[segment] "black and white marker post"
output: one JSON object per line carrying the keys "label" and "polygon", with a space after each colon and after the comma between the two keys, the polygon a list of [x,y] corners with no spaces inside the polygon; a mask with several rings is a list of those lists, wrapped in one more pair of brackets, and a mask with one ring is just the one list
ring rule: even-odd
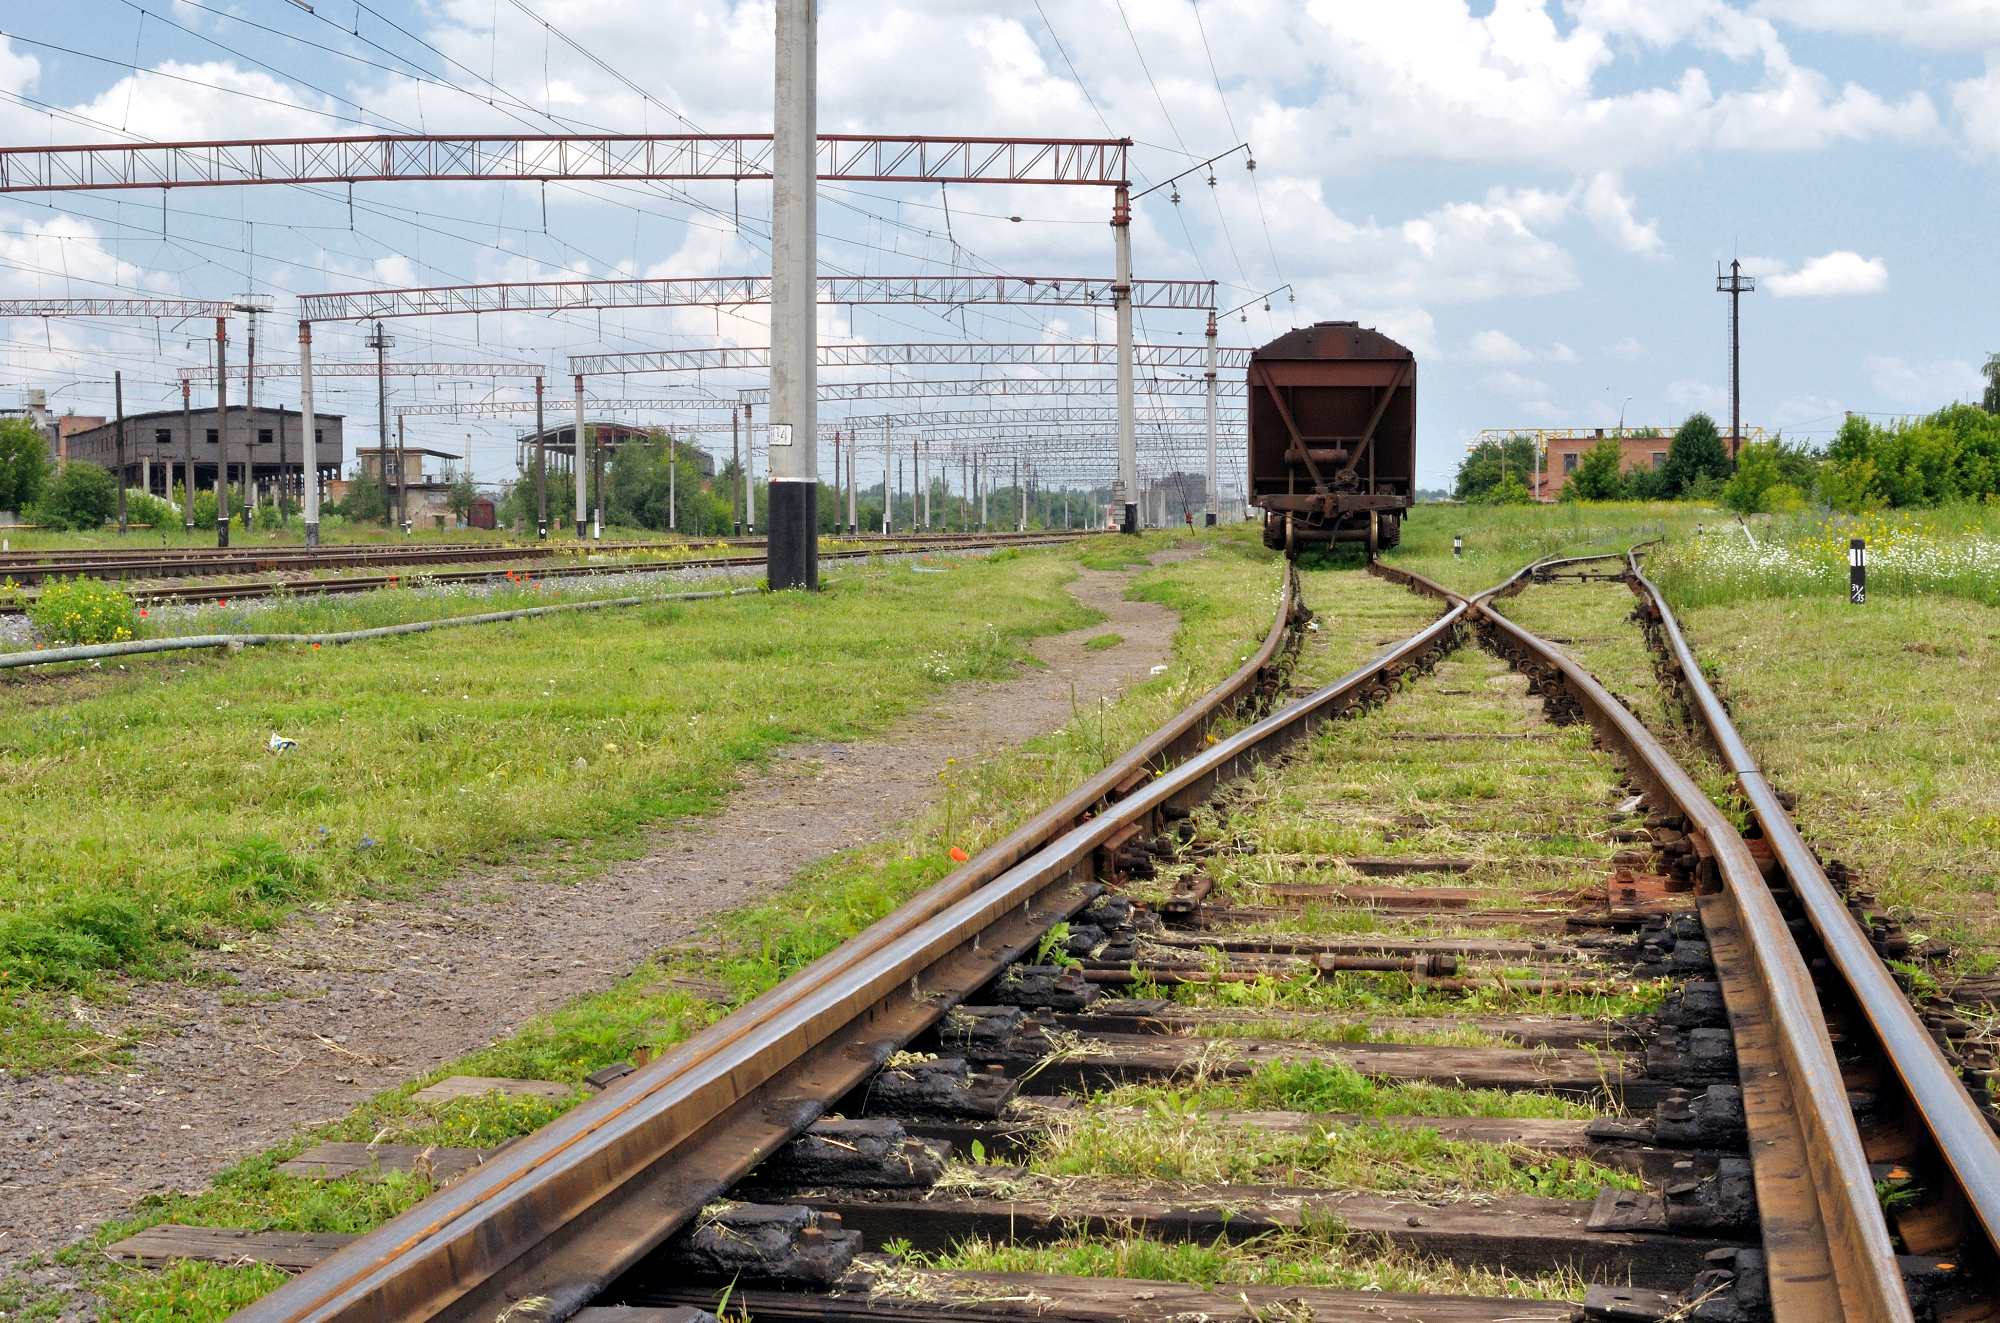
{"label": "black and white marker post", "polygon": [[1455,534],[1453,544],[1453,553],[1455,558],[1462,558],[1462,551],[1463,539],[1462,534]]}
{"label": "black and white marker post", "polygon": [[1866,544],[1863,538],[1852,538],[1849,547],[1850,571],[1850,603],[1857,605],[1864,604],[1866,600]]}

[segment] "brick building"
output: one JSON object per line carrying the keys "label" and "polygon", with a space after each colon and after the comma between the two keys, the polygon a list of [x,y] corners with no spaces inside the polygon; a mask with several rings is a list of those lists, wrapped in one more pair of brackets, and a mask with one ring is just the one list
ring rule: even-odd
{"label": "brick building", "polygon": [[[195,490],[212,489],[224,455],[213,407],[186,414],[177,409],[130,415],[124,420],[125,440],[124,486],[169,498],[174,483],[184,482],[190,421]],[[257,491],[268,496],[281,488],[296,500],[302,499],[301,479],[306,467],[301,438],[301,416],[297,410],[258,407],[252,416],[240,405],[226,409],[228,480],[240,488],[247,462]],[[343,416],[316,412],[313,466],[324,494],[325,484],[339,476],[343,457]],[[116,422],[104,422],[66,437],[67,459],[86,461],[116,472]]]}

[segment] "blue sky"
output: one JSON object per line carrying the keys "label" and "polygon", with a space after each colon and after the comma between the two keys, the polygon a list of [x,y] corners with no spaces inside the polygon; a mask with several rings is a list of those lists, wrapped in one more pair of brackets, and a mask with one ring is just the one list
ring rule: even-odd
{"label": "blue sky", "polygon": [[[1420,472],[1438,486],[1481,428],[1672,424],[1696,407],[1726,412],[1726,299],[1714,292],[1716,264],[1740,255],[1761,285],[1744,303],[1744,421],[1823,439],[1845,412],[1921,411],[1978,391],[1977,367],[2000,345],[1991,221],[2000,171],[2000,0],[1586,0],[1576,3],[1108,0],[928,3],[828,4],[820,18],[823,131],[1133,136],[1135,173],[1155,181],[1246,138],[1256,153],[1254,177],[1236,158],[1184,184],[1178,209],[1158,193],[1141,204],[1134,235],[1138,275],[1221,279],[1230,305],[1286,284],[1292,292],[1224,327],[1225,343],[1255,343],[1314,318],[1353,317],[1403,338],[1420,357]],[[146,16],[124,1],[84,0],[10,15],[0,47],[0,137],[9,145],[363,132],[585,129],[751,131],[769,127],[772,12],[768,4],[618,0],[465,0],[435,4],[205,0]],[[727,275],[763,270],[767,186],[697,186],[687,200],[598,186],[549,190],[547,232],[534,185],[364,185],[351,229],[345,199],[274,188],[183,190],[169,200],[164,242],[157,192],[0,200],[0,294],[269,292],[278,304],[259,354],[290,354],[290,297],[323,290],[587,274]],[[935,189],[825,188],[821,256],[828,270],[1105,275],[1111,259],[1104,198],[1093,190],[954,189],[950,237]],[[126,372],[128,409],[178,402],[175,369],[203,361],[198,328],[14,323],[0,330],[0,402],[38,385],[84,413],[104,410],[113,368]],[[560,362],[567,352],[764,341],[756,316],[686,312],[403,323],[402,357]],[[1093,335],[1089,319],[974,310],[959,318],[907,307],[834,316],[824,338],[1058,340]],[[511,477],[513,426],[503,419],[412,422],[429,444],[456,451],[472,431],[482,479]],[[1145,336],[1197,338],[1198,317],[1147,314]],[[320,357],[361,357],[359,331],[327,329]],[[320,396],[323,408],[363,413],[370,402],[346,390]]]}

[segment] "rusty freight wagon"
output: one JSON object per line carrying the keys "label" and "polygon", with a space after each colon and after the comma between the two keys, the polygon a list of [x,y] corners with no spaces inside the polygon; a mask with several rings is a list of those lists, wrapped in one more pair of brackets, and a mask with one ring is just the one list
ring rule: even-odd
{"label": "rusty freight wagon", "polygon": [[1310,543],[1361,542],[1384,548],[1398,543],[1402,512],[1414,504],[1415,428],[1415,363],[1411,351],[1386,336],[1352,322],[1323,322],[1290,332],[1254,351],[1248,370],[1248,466],[1250,503],[1266,511],[1264,541],[1293,555]]}

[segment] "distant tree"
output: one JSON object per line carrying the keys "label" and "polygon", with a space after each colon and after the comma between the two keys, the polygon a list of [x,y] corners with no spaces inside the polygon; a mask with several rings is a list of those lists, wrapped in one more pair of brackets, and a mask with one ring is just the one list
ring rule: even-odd
{"label": "distant tree", "polygon": [[45,439],[26,418],[12,417],[0,421],[0,508],[19,512],[34,504],[41,495],[53,467]]}
{"label": "distant tree", "polygon": [[448,490],[447,497],[447,506],[458,519],[466,519],[474,502],[479,499],[479,492],[471,477],[470,472],[466,471],[456,475]]}
{"label": "distant tree", "polygon": [[1734,467],[1712,419],[1704,413],[1696,412],[1688,417],[1677,430],[1669,446],[1666,460],[1660,471],[1661,495],[1671,499],[1684,498],[1699,488],[1711,488],[1729,479]]}
{"label": "distant tree", "polygon": [[1460,464],[1455,480],[1454,495],[1461,501],[1482,501],[1501,481],[1503,476],[1525,475],[1520,478],[1523,492],[1536,464],[1534,444],[1526,437],[1515,435],[1500,443],[1487,442],[1472,450]]}
{"label": "distant tree", "polygon": [[1591,501],[1617,500],[1627,496],[1627,486],[1621,469],[1622,449],[1617,438],[1608,436],[1601,439],[1583,455],[1576,469],[1560,492],[1561,499]]}
{"label": "distant tree", "polygon": [[361,522],[386,518],[388,505],[380,480],[364,475],[350,482],[345,500],[341,503],[338,512],[350,521]]}
{"label": "distant tree", "polygon": [[45,488],[33,511],[33,521],[47,527],[74,530],[98,528],[115,513],[117,496],[116,484],[111,474],[99,466],[81,461],[73,461],[64,467]]}
{"label": "distant tree", "polygon": [[1477,499],[1477,504],[1504,505],[1529,504],[1533,499],[1521,477],[1510,467],[1504,478]]}
{"label": "distant tree", "polygon": [[2000,353],[1990,354],[1982,369],[1987,382],[1983,395],[1982,406],[1988,414],[2000,414]]}

